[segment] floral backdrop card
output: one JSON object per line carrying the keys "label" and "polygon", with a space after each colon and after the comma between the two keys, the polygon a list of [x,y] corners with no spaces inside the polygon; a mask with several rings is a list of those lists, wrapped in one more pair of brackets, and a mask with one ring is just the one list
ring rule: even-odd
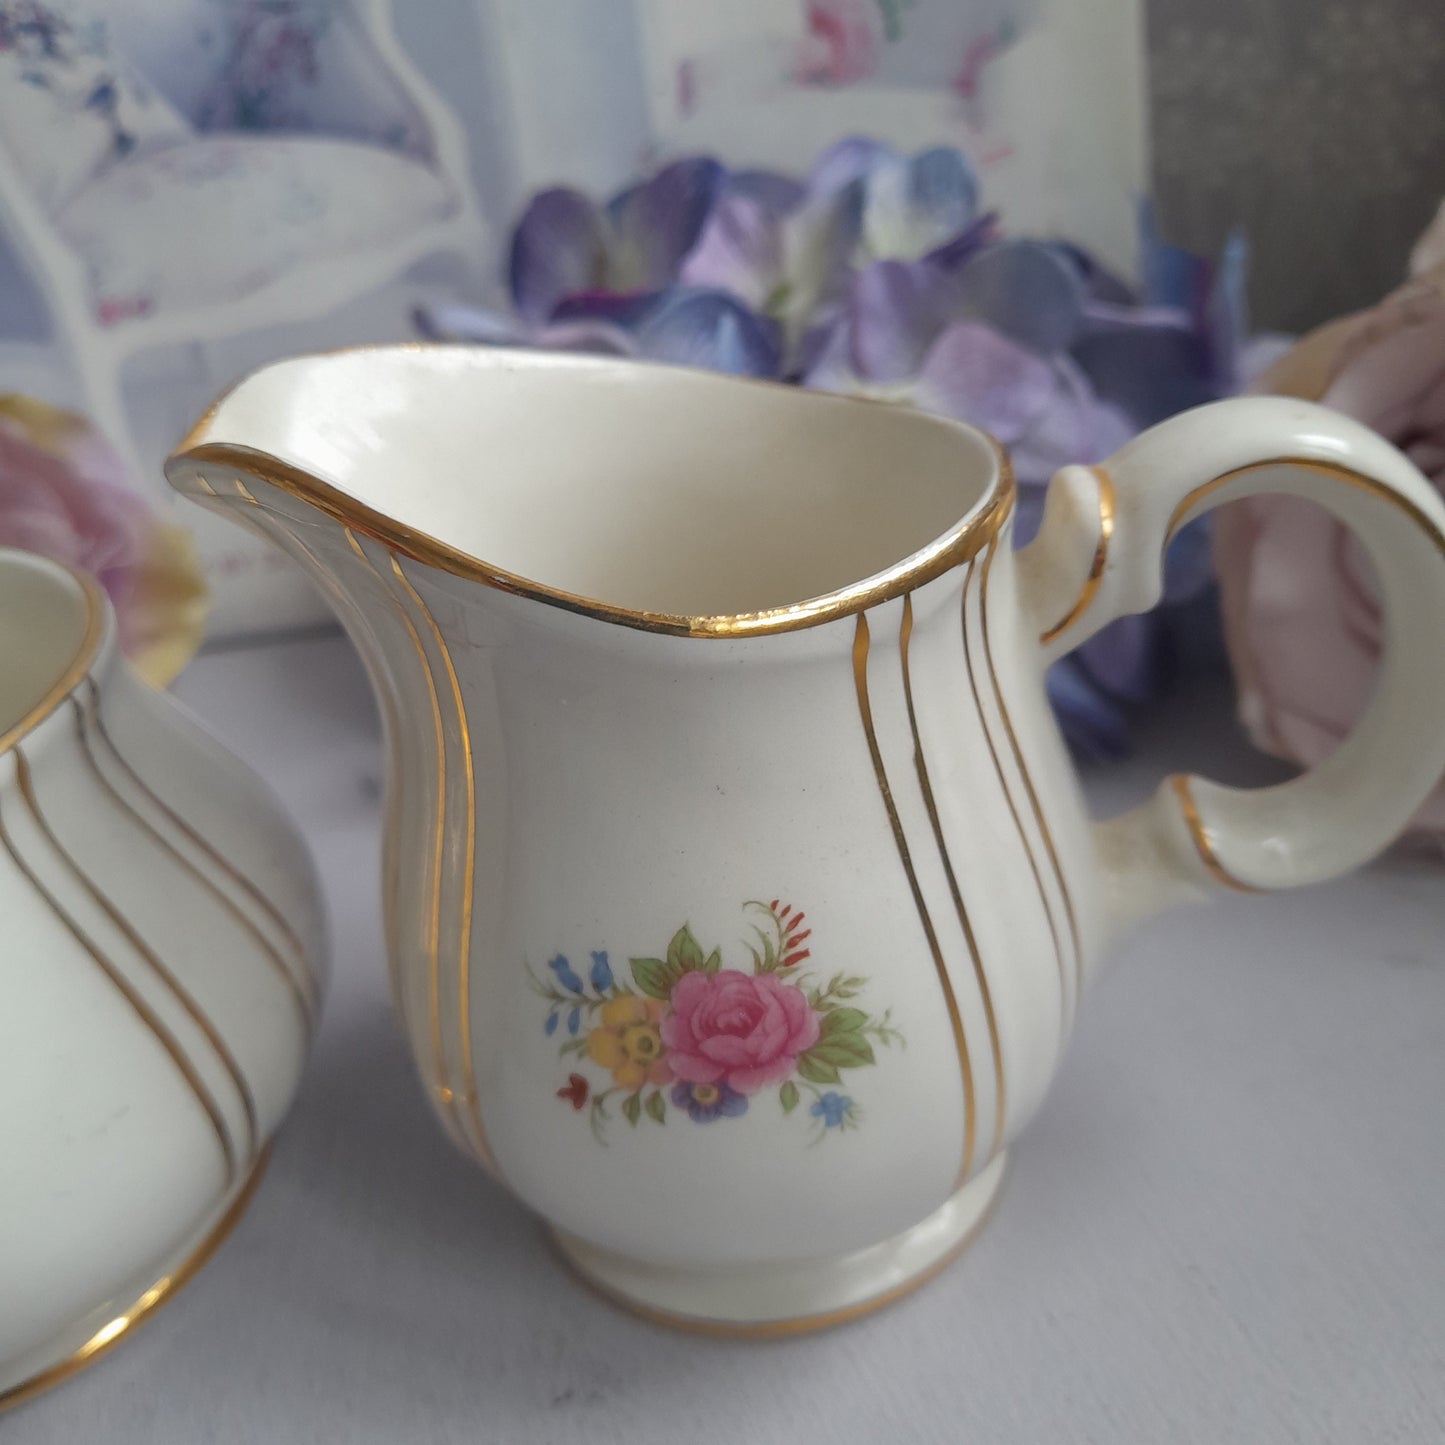
{"label": "floral backdrop card", "polygon": [[990,205],[1002,210],[1010,231],[1067,235],[1127,274],[1134,270],[1134,200],[1146,191],[1146,94],[1141,0],[791,0],[732,0],[720,6],[695,0],[637,0],[654,136],[665,154],[710,151],[729,163],[801,172],[831,140],[865,132],[906,152],[941,142],[961,147],[978,170]]}

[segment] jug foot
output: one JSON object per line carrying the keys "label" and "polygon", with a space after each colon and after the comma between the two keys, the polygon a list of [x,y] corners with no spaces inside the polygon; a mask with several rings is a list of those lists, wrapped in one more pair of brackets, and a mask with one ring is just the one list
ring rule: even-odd
{"label": "jug foot", "polygon": [[565,1262],[590,1286],[616,1304],[653,1321],[689,1331],[728,1337],[755,1338],[810,1332],[846,1323],[890,1304],[930,1280],[962,1252],[986,1222],[1004,1176],[1006,1155],[1001,1154],[926,1219],[893,1237],[848,1254],[802,1262],[689,1269],[643,1261],[605,1250],[556,1229],[548,1232]]}
{"label": "jug foot", "polygon": [[0,1362],[0,1413],[31,1399],[66,1380],[100,1358],[125,1339],[197,1273],[223,1243],[248,1206],[269,1161],[269,1148],[261,1152],[248,1173],[159,1271],[152,1268],[87,1317],[19,1361]]}

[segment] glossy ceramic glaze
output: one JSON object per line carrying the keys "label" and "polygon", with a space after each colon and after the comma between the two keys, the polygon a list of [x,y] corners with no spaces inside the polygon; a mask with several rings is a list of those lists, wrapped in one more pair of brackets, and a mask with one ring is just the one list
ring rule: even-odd
{"label": "glossy ceramic glaze", "polygon": [[317,891],[304,845],[262,785],[195,725],[172,700],[138,680],[117,656],[110,605],[90,581],[32,555],[0,550],[0,910],[6,936],[0,960],[0,1406],[15,1403],[93,1359],[183,1283],[233,1222],[258,1177],[269,1139],[294,1092],[315,1016],[321,983],[322,933]]}
{"label": "glossy ceramic glaze", "polygon": [[[1445,612],[1440,505],[1402,457],[1352,423],[1296,402],[1232,402],[1168,422],[1098,468],[1066,468],[1055,482],[1040,537],[1016,555],[1007,459],[982,433],[910,410],[632,363],[446,348],[393,348],[299,359],[260,371],[220,401],[168,464],[174,486],[276,540],[325,587],[364,656],[381,701],[391,755],[383,877],[396,1003],[438,1116],[454,1140],[549,1221],[562,1252],[596,1285],[634,1306],[695,1327],[770,1332],[826,1324],[893,1297],[946,1262],[983,1218],[1002,1177],[1006,1149],[1038,1107],[1110,938],[1133,917],[1219,889],[1315,881],[1381,847],[1445,767],[1445,738],[1426,724],[1445,704],[1432,620]],[[1120,612],[1152,605],[1167,537],[1210,504],[1269,487],[1308,491],[1355,523],[1385,576],[1394,659],[1379,703],[1357,738],[1319,775],[1255,795],[1176,778],[1137,814],[1092,826],[1043,693],[1045,663]]]}

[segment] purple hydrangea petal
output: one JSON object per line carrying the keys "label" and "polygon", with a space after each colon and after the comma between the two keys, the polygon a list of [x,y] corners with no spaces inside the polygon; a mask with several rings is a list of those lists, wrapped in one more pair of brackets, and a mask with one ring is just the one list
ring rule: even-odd
{"label": "purple hydrangea petal", "polygon": [[797,208],[806,197],[807,189],[803,183],[792,177],[765,170],[753,169],[732,172],[727,179],[725,193],[730,196],[746,197],[758,203],[768,215],[778,220]]}
{"label": "purple hydrangea petal", "polygon": [[635,336],[640,354],[650,359],[711,369],[726,373],[771,378],[777,377],[781,358],[781,337],[777,324],[757,315],[728,293],[715,290],[678,289],[662,294],[653,310],[638,325]]}
{"label": "purple hydrangea petal", "polygon": [[513,232],[509,264],[509,282],[513,305],[523,318],[534,323],[546,319],[562,296],[603,284],[606,259],[604,222],[592,200],[573,190],[560,187],[542,191],[533,198]]}
{"label": "purple hydrangea petal", "polygon": [[603,321],[626,329],[635,328],[654,308],[662,292],[618,293],[602,290],[575,293],[562,299],[554,310],[550,319],[555,322]]}
{"label": "purple hydrangea petal", "polygon": [[849,305],[849,357],[853,370],[864,379],[887,385],[915,375],[942,324],[940,288],[928,264],[881,260],[864,268],[853,280]]}
{"label": "purple hydrangea petal", "polygon": [[619,326],[601,319],[581,319],[573,321],[552,322],[536,331],[531,344],[554,351],[625,357],[638,355],[638,346],[631,334]]}
{"label": "purple hydrangea petal", "polygon": [[1164,678],[1165,666],[1161,624],[1156,614],[1146,613],[1117,618],[1077,648],[1073,655],[1090,679],[1115,700],[1143,703],[1158,694]]}
{"label": "purple hydrangea petal", "polygon": [[1217,398],[1220,393],[1214,377],[1208,342],[1194,331],[1177,327],[1124,327],[1094,328],[1074,345],[1071,355],[1088,377],[1097,395],[1124,411],[1138,431],[1177,412]]}
{"label": "purple hydrangea petal", "polygon": [[853,136],[840,140],[823,152],[814,163],[806,182],[806,190],[811,197],[836,196],[863,178],[876,168],[902,159],[893,148],[869,137]]}
{"label": "purple hydrangea petal", "polygon": [[434,341],[494,345],[510,345],[525,344],[530,338],[530,329],[516,317],[457,302],[444,302],[417,306],[412,314],[414,322],[422,337]]}
{"label": "purple hydrangea petal", "polygon": [[683,260],[694,248],[725,182],[727,173],[717,161],[708,157],[691,157],[669,164],[649,180],[624,191],[610,201],[606,211],[614,234],[609,248],[607,281],[610,289],[622,291],[665,288],[675,282]]}
{"label": "purple hydrangea petal", "polygon": [[966,320],[946,327],[930,351],[919,374],[915,399],[920,406],[983,427],[1007,445],[1024,437],[1056,399],[1060,385],[1053,365],[986,325]]}
{"label": "purple hydrangea petal", "polygon": [[1171,541],[1165,556],[1163,601],[1167,604],[1183,603],[1201,593],[1213,581],[1212,534],[1211,520],[1208,516],[1198,518],[1182,529]]}
{"label": "purple hydrangea petal", "polygon": [[1065,738],[1077,756],[1092,761],[1117,760],[1128,753],[1128,722],[1123,710],[1094,684],[1073,657],[1066,657],[1049,669],[1046,679],[1048,696]]}
{"label": "purple hydrangea petal", "polygon": [[868,255],[876,259],[918,260],[968,229],[977,217],[978,183],[973,171],[960,152],[951,147],[935,147],[910,158],[891,157],[872,166],[866,175],[862,238]]}
{"label": "purple hydrangea petal", "polygon": [[1000,242],[977,251],[958,271],[959,303],[966,315],[983,322],[1044,356],[1066,349],[1078,338],[1083,322],[1084,280],[1061,249],[1043,242],[1020,240]]}
{"label": "purple hydrangea petal", "polygon": [[1056,392],[1050,404],[1036,418],[1033,426],[1014,442],[1011,454],[1016,477],[1021,485],[1046,483],[1060,467],[1074,463],[1087,464],[1102,461],[1137,432],[1127,416],[1112,405],[1099,401],[1082,372],[1064,356],[1054,361]]}
{"label": "purple hydrangea petal", "polygon": [[764,309],[781,284],[783,261],[783,237],[780,222],[757,199],[743,195],[725,195],[714,207],[695,246],[680,266],[679,281],[685,285],[726,290],[757,311]]}

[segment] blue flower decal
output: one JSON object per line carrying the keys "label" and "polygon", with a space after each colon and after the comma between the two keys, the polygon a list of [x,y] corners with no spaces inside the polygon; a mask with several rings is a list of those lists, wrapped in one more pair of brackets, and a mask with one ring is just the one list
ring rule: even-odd
{"label": "blue flower decal", "polygon": [[852,1118],[854,1107],[851,1097],[828,1091],[820,1096],[811,1107],[810,1112],[813,1117],[821,1119],[825,1128],[839,1128]]}
{"label": "blue flower decal", "polygon": [[748,1099],[725,1084],[696,1084],[681,1082],[674,1086],[671,1096],[672,1103],[677,1107],[686,1108],[692,1120],[699,1123],[710,1123],[721,1117],[736,1117],[746,1113],[748,1106]]}
{"label": "blue flower decal", "polygon": [[549,961],[548,966],[556,976],[562,987],[575,994],[582,995],[585,991],[583,983],[573,970],[568,960],[564,955],[559,954]]}
{"label": "blue flower decal", "polygon": [[593,988],[599,994],[610,990],[614,984],[614,977],[606,951],[591,951],[592,963],[590,977]]}

